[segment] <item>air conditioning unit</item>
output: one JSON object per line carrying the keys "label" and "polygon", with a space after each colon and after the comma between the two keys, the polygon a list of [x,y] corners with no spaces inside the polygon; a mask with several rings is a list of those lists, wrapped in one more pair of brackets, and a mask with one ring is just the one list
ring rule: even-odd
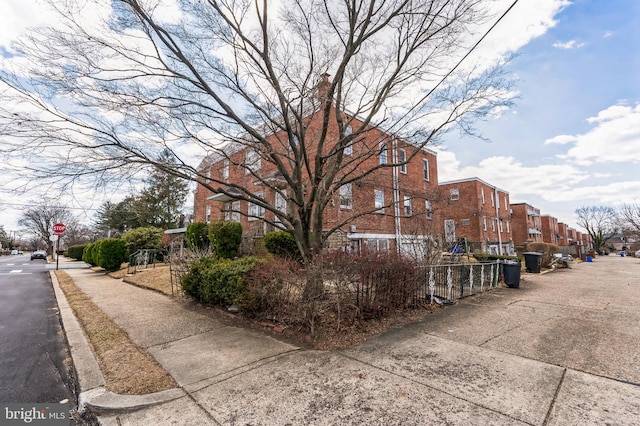
{"label": "air conditioning unit", "polygon": [[355,233],[356,231],[356,226],[354,225],[350,225],[349,230],[350,233]]}

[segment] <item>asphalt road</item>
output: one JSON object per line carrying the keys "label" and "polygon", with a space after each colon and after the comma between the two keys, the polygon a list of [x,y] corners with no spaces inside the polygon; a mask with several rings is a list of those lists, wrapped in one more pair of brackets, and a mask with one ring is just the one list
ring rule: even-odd
{"label": "asphalt road", "polygon": [[68,399],[72,407],[76,406],[72,376],[69,370],[68,350],[60,322],[56,303],[45,260],[30,260],[30,255],[0,256],[0,402],[9,403],[56,403]]}

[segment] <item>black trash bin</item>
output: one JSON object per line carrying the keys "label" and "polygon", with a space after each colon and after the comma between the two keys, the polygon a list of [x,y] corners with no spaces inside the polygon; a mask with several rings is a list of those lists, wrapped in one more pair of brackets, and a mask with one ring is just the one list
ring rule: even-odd
{"label": "black trash bin", "polygon": [[503,268],[504,282],[508,287],[513,288],[519,288],[521,270],[521,266],[519,262],[513,261],[505,261],[503,264]]}
{"label": "black trash bin", "polygon": [[532,273],[540,273],[541,267],[541,263],[542,253],[534,252],[525,252],[523,254],[525,259],[525,263],[526,271]]}

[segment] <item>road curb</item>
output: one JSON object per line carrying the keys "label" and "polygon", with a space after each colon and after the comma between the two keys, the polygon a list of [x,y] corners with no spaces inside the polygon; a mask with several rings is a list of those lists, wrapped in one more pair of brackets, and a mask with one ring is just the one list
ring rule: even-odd
{"label": "road curb", "polygon": [[105,386],[106,382],[88,341],[60,286],[54,271],[49,271],[64,331],[68,342],[73,365],[78,381],[79,390],[78,403],[78,411],[82,412],[87,409],[97,414],[114,414],[128,412],[174,400],[187,395],[183,389],[176,388],[144,395],[126,395],[118,394],[108,391]]}

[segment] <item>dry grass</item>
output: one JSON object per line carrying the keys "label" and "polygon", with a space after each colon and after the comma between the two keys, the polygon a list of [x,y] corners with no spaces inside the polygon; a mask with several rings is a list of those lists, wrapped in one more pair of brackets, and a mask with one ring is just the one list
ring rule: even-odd
{"label": "dry grass", "polygon": [[121,274],[121,270],[109,275],[115,278],[120,278],[122,277],[117,275],[122,275],[124,281],[131,284],[141,287],[154,290],[170,296],[172,296],[170,276],[170,270],[169,266],[158,266],[152,268],[141,270],[134,274],[126,276],[126,269],[124,270],[125,274]]}
{"label": "dry grass", "polygon": [[174,380],[156,361],[148,352],[134,344],[123,330],[119,327],[84,293],[77,287],[69,275],[62,271],[55,271],[60,287],[67,297],[68,302],[83,328],[88,338],[106,382],[107,389],[115,393],[135,395],[146,394],[174,388],[178,386]]}

